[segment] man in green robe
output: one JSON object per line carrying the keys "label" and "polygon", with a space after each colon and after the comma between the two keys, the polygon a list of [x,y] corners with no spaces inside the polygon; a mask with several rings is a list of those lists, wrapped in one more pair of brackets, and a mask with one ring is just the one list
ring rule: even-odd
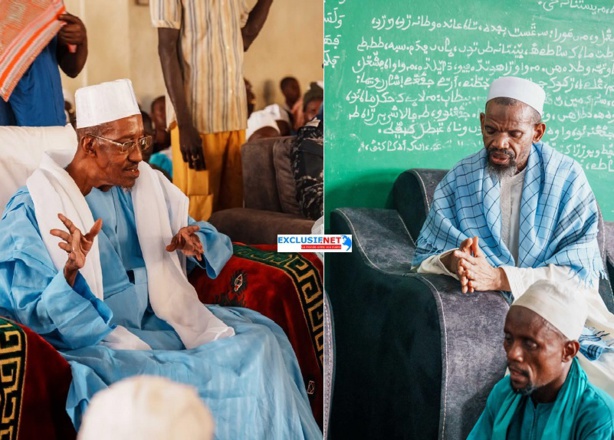
{"label": "man in green robe", "polygon": [[510,374],[497,383],[488,397],[486,407],[467,439],[583,439],[605,440],[614,438],[614,399],[590,383],[575,357],[579,349],[579,339],[587,316],[587,306],[584,298],[548,281],[538,281],[512,304],[506,318],[504,330],[504,347]]}

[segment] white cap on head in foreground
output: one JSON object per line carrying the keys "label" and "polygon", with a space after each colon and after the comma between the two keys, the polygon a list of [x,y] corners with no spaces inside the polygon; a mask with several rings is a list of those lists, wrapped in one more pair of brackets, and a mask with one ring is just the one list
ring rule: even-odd
{"label": "white cap on head in foreground", "polygon": [[512,303],[512,307],[517,306],[521,306],[531,310],[539,315],[561,332],[564,336],[570,340],[578,340],[581,334],[588,315],[587,305],[582,291],[573,291],[562,285],[557,285],[548,281],[538,281],[530,286],[525,293]]}
{"label": "white cap on head in foreground", "polygon": [[86,411],[78,435],[78,440],[212,440],[214,432],[214,421],[212,415],[193,387],[177,383],[162,377],[144,375],[132,377],[113,384],[108,388],[95,394]]}

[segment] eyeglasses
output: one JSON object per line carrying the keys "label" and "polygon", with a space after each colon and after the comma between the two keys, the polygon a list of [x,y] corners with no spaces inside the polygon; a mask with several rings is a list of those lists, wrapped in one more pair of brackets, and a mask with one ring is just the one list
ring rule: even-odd
{"label": "eyeglasses", "polygon": [[142,152],[148,152],[151,147],[152,143],[152,136],[147,135],[140,138],[136,141],[131,140],[123,143],[117,142],[113,140],[95,135],[89,134],[91,137],[108,142],[116,146],[121,154],[129,154],[138,146]]}

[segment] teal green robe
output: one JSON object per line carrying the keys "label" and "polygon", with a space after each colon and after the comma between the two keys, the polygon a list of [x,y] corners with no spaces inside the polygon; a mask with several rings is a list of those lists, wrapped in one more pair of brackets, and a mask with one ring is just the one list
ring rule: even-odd
{"label": "teal green robe", "polygon": [[[576,359],[574,359],[570,372],[555,401],[535,405],[530,397],[517,395],[511,385],[509,376],[505,377],[495,385],[488,398],[486,407],[470,434],[467,440],[482,440],[503,438],[495,433],[497,421],[502,419],[507,407],[511,410],[508,419],[507,434],[504,438],[509,440],[560,440],[564,439],[583,440],[610,440],[614,438],[614,400],[606,393],[590,384]],[[513,406],[507,405],[513,400]]]}

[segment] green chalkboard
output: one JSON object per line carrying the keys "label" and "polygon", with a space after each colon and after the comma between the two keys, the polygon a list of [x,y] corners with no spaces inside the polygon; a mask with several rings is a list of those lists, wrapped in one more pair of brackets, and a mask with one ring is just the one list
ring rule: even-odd
{"label": "green chalkboard", "polygon": [[547,94],[544,120],[548,128],[543,141],[578,161],[584,168],[606,220],[614,221],[614,120],[614,1],[584,0],[519,0],[512,2],[489,0],[386,0],[325,0],[325,205],[327,213],[339,206],[384,207],[395,177],[403,170],[414,167],[448,169],[459,160],[483,147],[479,126],[479,113],[483,111],[489,83],[499,76],[518,76],[532,80],[543,86]]}

